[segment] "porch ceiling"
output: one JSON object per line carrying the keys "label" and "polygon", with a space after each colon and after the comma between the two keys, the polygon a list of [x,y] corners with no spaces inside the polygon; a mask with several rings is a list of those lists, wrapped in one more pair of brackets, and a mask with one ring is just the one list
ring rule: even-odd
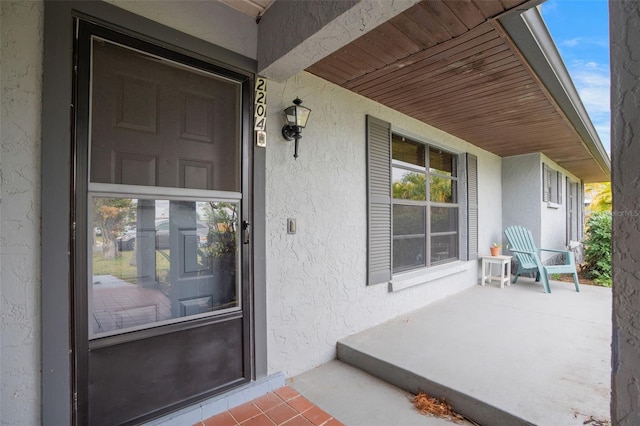
{"label": "porch ceiling", "polygon": [[535,152],[540,152],[585,181],[609,181],[608,159],[603,160],[600,140],[586,140],[580,133],[538,76],[498,19],[535,6],[540,0],[504,0],[498,1],[472,0],[460,1],[431,0],[422,1],[309,67],[306,71],[445,131],[502,157]]}

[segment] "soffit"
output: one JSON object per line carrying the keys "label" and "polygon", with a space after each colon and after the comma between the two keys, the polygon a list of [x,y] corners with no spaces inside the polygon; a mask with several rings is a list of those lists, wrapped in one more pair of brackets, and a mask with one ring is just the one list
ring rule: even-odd
{"label": "soffit", "polygon": [[540,152],[585,181],[609,181],[609,175],[597,162],[573,126],[496,18],[508,13],[518,13],[540,2],[529,0],[503,0],[499,1],[471,0],[460,1],[430,0],[420,2],[308,68],[309,72],[465,140],[502,157]]}

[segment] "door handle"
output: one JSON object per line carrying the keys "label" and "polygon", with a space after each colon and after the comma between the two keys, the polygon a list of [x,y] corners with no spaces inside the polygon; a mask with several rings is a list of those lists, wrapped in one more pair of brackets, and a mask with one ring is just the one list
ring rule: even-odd
{"label": "door handle", "polygon": [[250,228],[251,224],[248,221],[244,220],[243,223],[242,228],[243,226],[243,234],[244,232],[243,239],[243,244],[249,244],[250,238]]}

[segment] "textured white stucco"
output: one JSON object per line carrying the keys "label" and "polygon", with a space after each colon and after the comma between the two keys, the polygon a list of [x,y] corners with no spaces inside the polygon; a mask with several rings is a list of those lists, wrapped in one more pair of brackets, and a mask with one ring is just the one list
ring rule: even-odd
{"label": "textured white stucco", "polygon": [[[538,247],[557,249],[562,249],[566,248],[567,195],[566,176],[578,183],[579,179],[541,153],[527,154],[503,158],[502,186],[504,199],[503,204],[503,226],[520,225],[530,229]],[[550,208],[547,203],[542,201],[542,163],[546,163],[551,169],[561,172],[562,176],[562,203]]]}
{"label": "textured white stucco", "polygon": [[540,245],[541,231],[541,210],[542,196],[541,161],[539,153],[527,154],[503,158],[502,166],[502,185],[504,198],[503,207],[503,226],[521,225],[532,231],[536,244]]}
{"label": "textured white stucco", "polygon": [[43,5],[41,1],[1,1],[1,96],[0,203],[0,420],[2,425],[36,425],[40,423],[40,261],[40,112],[41,108]]}
{"label": "textured white stucco", "polygon": [[610,1],[611,54],[612,62],[612,150],[613,178],[612,182],[613,202],[613,325],[612,362],[613,366],[612,387],[612,422],[618,426],[635,426],[640,424],[640,280],[638,272],[638,260],[640,256],[640,212],[638,166],[640,159],[640,116],[638,109],[640,94],[640,18],[637,1]]}
{"label": "textured white stucco", "polygon": [[217,1],[197,0],[168,0],[146,1],[116,0],[104,0],[121,8],[209,42],[252,59],[256,59],[258,26],[253,18],[243,14]]}
{"label": "textured white stucco", "polygon": [[478,155],[478,213],[479,227],[478,234],[479,252],[481,255],[491,253],[489,249],[493,242],[500,242],[502,239],[502,228],[503,219],[502,215],[503,195],[503,191],[501,182],[503,162],[501,158],[483,151],[483,155]]}
{"label": "textured white stucco", "polygon": [[[268,132],[266,193],[267,257],[268,362],[270,372],[283,371],[289,377],[335,358],[335,342],[343,337],[403,314],[477,283],[477,268],[470,268],[464,272],[394,293],[389,293],[385,284],[366,287],[366,210],[365,114],[369,114],[392,123],[395,128],[452,150],[475,153],[479,158],[480,218],[480,247],[488,247],[491,240],[501,233],[501,159],[461,140],[306,73],[300,73],[283,83],[268,82]],[[281,111],[299,96],[312,111],[309,123],[300,142],[299,159],[293,159],[293,142],[287,142],[279,135],[283,122]],[[286,231],[286,218],[296,218],[297,234],[289,235]]]}

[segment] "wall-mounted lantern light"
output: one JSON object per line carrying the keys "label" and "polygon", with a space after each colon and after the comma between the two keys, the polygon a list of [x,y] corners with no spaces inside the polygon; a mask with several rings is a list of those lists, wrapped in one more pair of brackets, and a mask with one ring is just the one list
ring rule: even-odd
{"label": "wall-mounted lantern light", "polygon": [[295,145],[294,158],[298,158],[298,143],[300,138],[302,138],[301,131],[306,126],[311,110],[301,106],[302,102],[298,97],[292,102],[295,104],[283,110],[284,112],[287,123],[282,130],[283,137],[288,141],[295,140]]}

